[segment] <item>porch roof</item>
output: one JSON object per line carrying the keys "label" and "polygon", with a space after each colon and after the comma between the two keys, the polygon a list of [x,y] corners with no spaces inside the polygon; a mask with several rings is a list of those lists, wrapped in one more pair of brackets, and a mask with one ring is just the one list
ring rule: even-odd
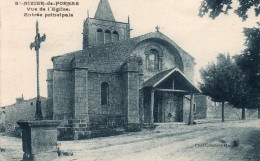
{"label": "porch roof", "polygon": [[166,70],[159,73],[155,75],[151,78],[149,79],[145,82],[144,83],[143,87],[148,87],[155,88],[170,77],[172,76],[180,80],[181,80],[182,84],[185,88],[184,90],[185,90],[191,93],[201,93],[201,91],[190,82],[181,71],[177,68],[171,68],[173,69]]}

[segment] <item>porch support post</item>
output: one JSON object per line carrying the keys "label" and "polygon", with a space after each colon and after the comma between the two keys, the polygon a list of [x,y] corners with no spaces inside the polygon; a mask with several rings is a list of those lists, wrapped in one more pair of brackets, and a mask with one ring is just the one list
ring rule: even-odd
{"label": "porch support post", "polygon": [[153,88],[151,91],[151,99],[150,112],[150,119],[149,123],[152,124],[154,123],[153,108],[154,110],[154,95],[155,91]]}
{"label": "porch support post", "polygon": [[173,91],[175,88],[175,81],[173,76],[172,87]]}
{"label": "porch support post", "polygon": [[194,94],[191,94],[190,97],[190,107],[189,116],[188,125],[192,125],[193,123],[193,115],[192,117],[193,113],[193,109],[194,99]]}

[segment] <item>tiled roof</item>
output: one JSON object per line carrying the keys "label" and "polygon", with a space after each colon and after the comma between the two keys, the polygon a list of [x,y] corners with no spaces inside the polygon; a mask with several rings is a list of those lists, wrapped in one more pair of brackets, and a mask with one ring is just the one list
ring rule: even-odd
{"label": "tiled roof", "polygon": [[133,38],[126,40],[105,44],[83,50],[78,50],[80,51],[73,52],[59,56],[53,57],[53,59],[57,58],[61,60],[61,61],[65,61],[64,58],[67,57],[71,57],[65,59],[69,61],[74,59],[72,58],[76,57],[80,57],[82,56],[87,57],[87,67],[89,67],[90,71],[95,69],[95,72],[104,72],[104,73],[117,71],[127,58],[129,57],[136,46],[138,44],[143,41],[147,39],[153,39],[162,40],[168,43],[178,50],[178,52],[182,55],[188,55],[193,59],[195,59],[183,50],[176,44],[161,32],[152,32],[150,33]]}
{"label": "tiled roof", "polygon": [[128,57],[130,57],[132,49],[134,48],[134,42],[130,40],[126,41],[124,41],[117,43],[111,43],[103,45],[89,49],[86,50],[85,53],[87,56],[87,64],[90,70],[90,71],[94,70],[98,72],[114,72],[118,71],[121,66],[125,61]]}
{"label": "tiled roof", "polygon": [[159,85],[165,80],[169,78],[169,77],[173,75],[173,76],[178,78],[178,80],[180,80],[182,85],[180,86],[187,88],[184,90],[187,90],[194,93],[201,93],[201,91],[190,82],[181,71],[177,68],[173,68],[165,71],[163,71],[155,75],[151,78],[144,82],[143,87],[150,87],[155,88]]}
{"label": "tiled roof", "polygon": [[144,87],[151,87],[158,82],[167,75],[175,69],[175,68],[171,69],[168,70],[164,71],[163,71],[155,75],[151,78],[149,79],[145,82],[144,83]]}

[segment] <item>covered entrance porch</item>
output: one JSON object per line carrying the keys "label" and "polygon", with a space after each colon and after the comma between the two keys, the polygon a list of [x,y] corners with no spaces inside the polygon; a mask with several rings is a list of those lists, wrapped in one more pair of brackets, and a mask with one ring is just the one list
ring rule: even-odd
{"label": "covered entrance porch", "polygon": [[185,122],[189,123],[193,122],[193,114],[194,94],[200,93],[200,90],[195,87],[184,75],[178,68],[174,68],[169,70],[164,71],[157,74],[145,82],[143,87],[144,97],[144,123],[152,125],[153,123],[166,122]]}

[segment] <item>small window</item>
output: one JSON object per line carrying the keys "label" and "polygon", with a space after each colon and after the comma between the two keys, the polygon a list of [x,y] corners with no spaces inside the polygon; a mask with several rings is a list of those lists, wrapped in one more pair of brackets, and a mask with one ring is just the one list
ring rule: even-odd
{"label": "small window", "polygon": [[111,31],[107,30],[105,32],[105,44],[111,42]]}
{"label": "small window", "polygon": [[112,41],[114,42],[119,41],[119,35],[117,31],[114,31],[112,35]]}
{"label": "small window", "polygon": [[146,70],[149,71],[155,72],[163,70],[162,69],[163,52],[163,51],[160,46],[154,44],[150,44],[150,46],[149,44],[145,50],[146,60]]}
{"label": "small window", "polygon": [[31,105],[33,105],[33,102],[31,102]]}
{"label": "small window", "polygon": [[109,101],[109,84],[107,82],[103,82],[101,85],[101,105],[108,105]]}
{"label": "small window", "polygon": [[149,70],[153,70],[155,66],[155,55],[154,54],[150,54],[148,57],[148,68]]}
{"label": "small window", "polygon": [[158,70],[159,70],[159,53],[156,49],[152,49],[148,52],[150,53],[147,55],[147,69],[151,71]]}
{"label": "small window", "polygon": [[98,29],[97,32],[96,38],[97,44],[104,44],[104,34],[102,29]]}

